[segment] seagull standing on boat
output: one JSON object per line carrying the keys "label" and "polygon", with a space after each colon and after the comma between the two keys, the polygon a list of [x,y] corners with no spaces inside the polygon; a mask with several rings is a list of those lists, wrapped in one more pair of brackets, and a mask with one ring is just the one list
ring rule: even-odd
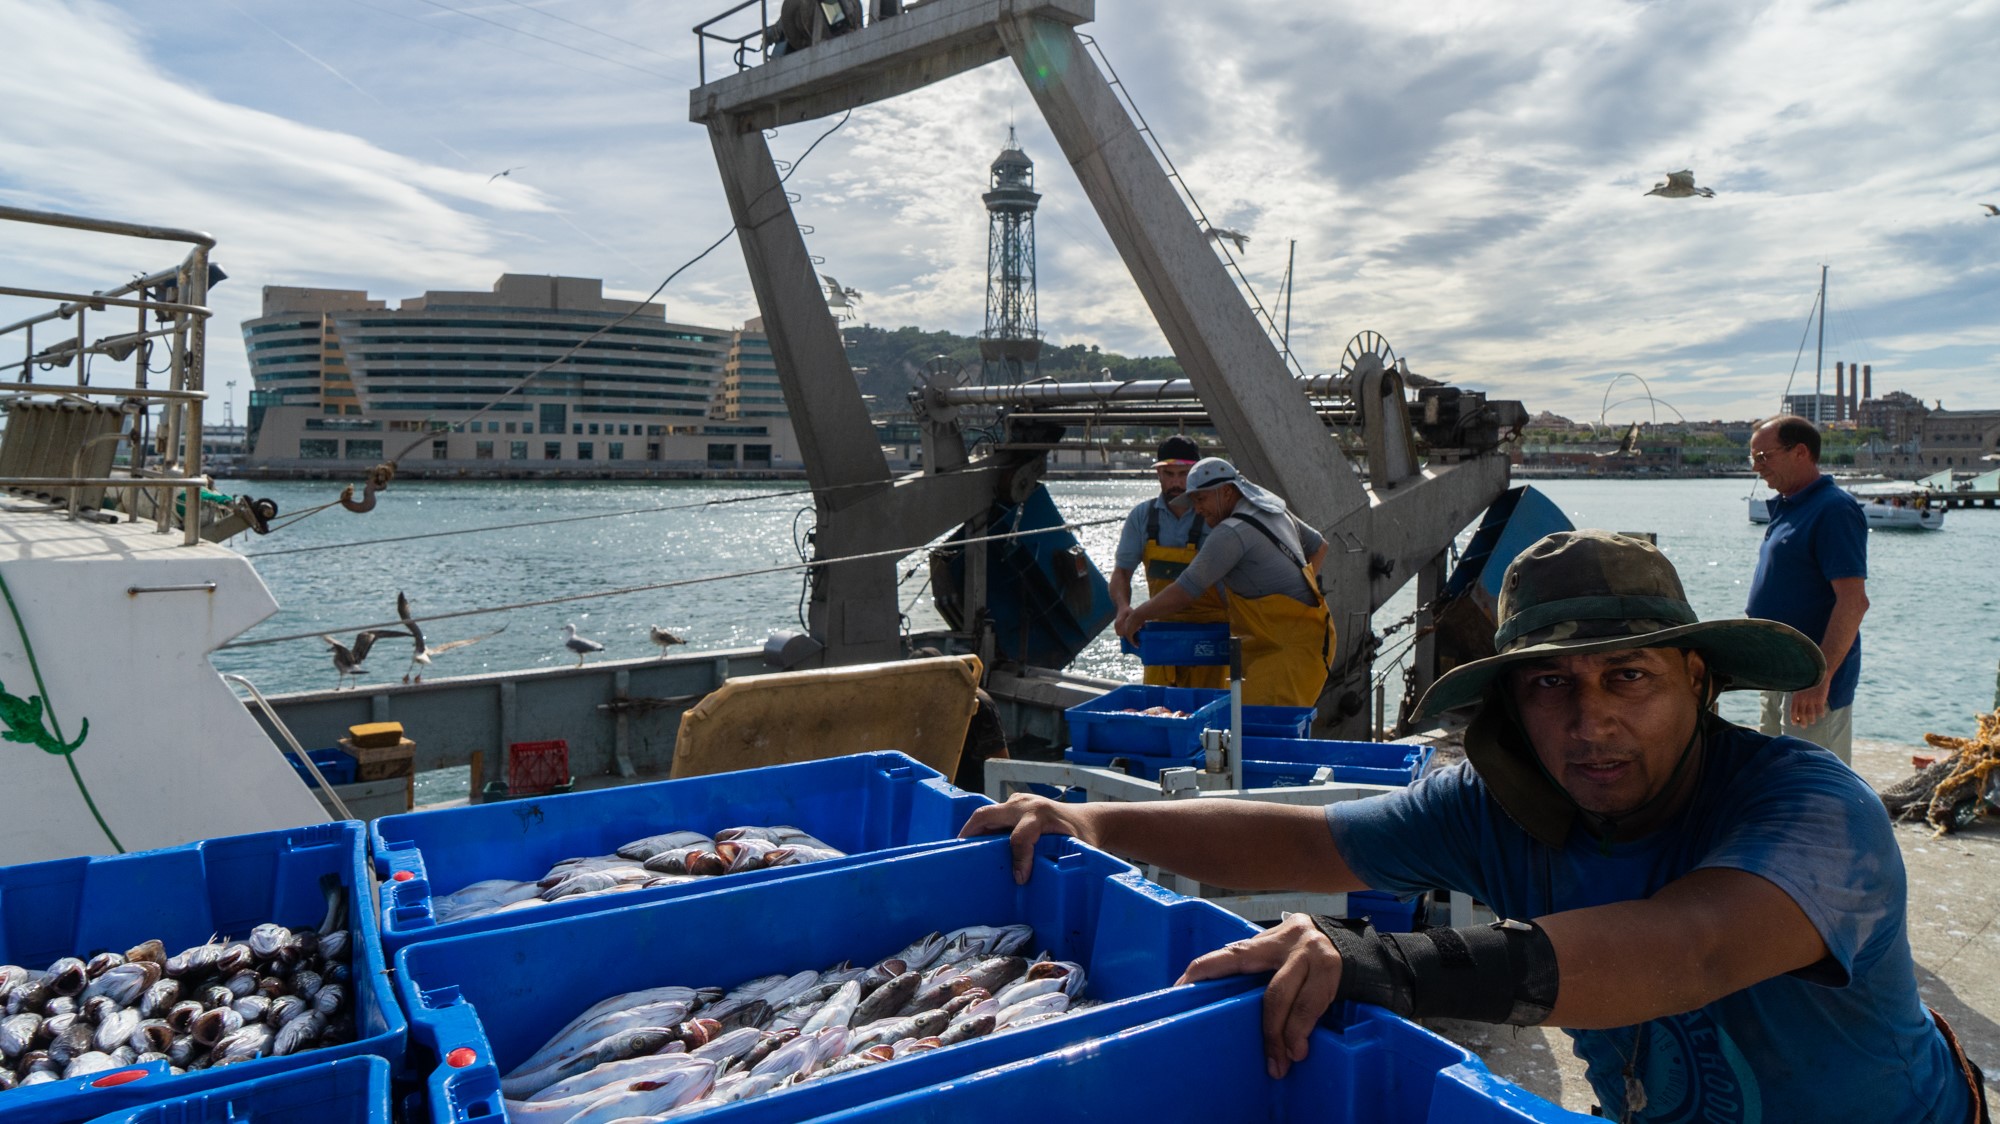
{"label": "seagull standing on boat", "polygon": [[663,658],[671,646],[685,644],[685,640],[669,630],[658,626],[652,626],[649,631],[649,636],[652,642],[659,647]]}
{"label": "seagull standing on boat", "polygon": [[425,636],[410,611],[409,603],[404,593],[399,591],[397,599],[397,609],[398,615],[413,640],[414,649],[411,662],[403,677],[403,682],[410,683],[414,671],[414,682],[422,683],[422,672],[417,668],[430,666],[434,656],[481,641],[505,630],[505,625],[478,636],[453,641],[433,646],[427,644]]}
{"label": "seagull standing on boat", "polygon": [[565,647],[577,655],[577,667],[582,667],[588,654],[604,651],[604,644],[579,636],[573,623],[567,623],[562,627],[565,634]]}
{"label": "seagull standing on boat", "polygon": [[365,670],[363,665],[374,643],[382,635],[404,635],[396,630],[376,630],[358,632],[351,648],[328,636],[322,635],[321,639],[332,649],[332,658],[337,674],[336,690],[339,690],[349,676],[357,677]]}
{"label": "seagull standing on boat", "polygon": [[1694,183],[1694,172],[1685,169],[1680,171],[1668,173],[1666,181],[1655,185],[1653,189],[1644,194],[1649,196],[1656,195],[1668,198],[1683,198],[1693,196],[1708,198],[1714,197],[1714,190],[1704,187],[1696,187]]}

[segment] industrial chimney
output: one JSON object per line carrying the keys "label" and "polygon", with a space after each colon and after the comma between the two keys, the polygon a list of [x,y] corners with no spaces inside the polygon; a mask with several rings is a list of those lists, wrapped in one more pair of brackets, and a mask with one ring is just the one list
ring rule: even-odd
{"label": "industrial chimney", "polygon": [[1861,397],[1863,401],[1872,400],[1872,365],[1863,365],[1863,379]]}
{"label": "industrial chimney", "polygon": [[1834,421],[1846,420],[1847,400],[1845,376],[1845,365],[1843,361],[1836,361],[1836,407],[1834,413]]}

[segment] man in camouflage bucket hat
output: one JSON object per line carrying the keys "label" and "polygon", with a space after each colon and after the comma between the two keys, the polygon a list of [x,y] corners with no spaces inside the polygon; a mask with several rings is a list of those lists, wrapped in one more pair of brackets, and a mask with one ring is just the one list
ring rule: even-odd
{"label": "man in camouflage bucket hat", "polygon": [[1587,530],[1544,537],[1516,558],[1503,579],[1494,656],[1453,669],[1419,705],[1425,715],[1470,705],[1466,761],[1388,795],[1305,808],[1246,801],[1064,804],[1024,795],[975,812],[964,833],[1011,831],[1018,878],[1040,833],[1063,833],[1207,883],[1249,890],[1468,892],[1511,921],[1392,935],[1302,915],[1193,961],[1182,980],[1273,971],[1264,1002],[1266,1063],[1275,1078],[1304,1057],[1308,1034],[1335,1000],[1367,1000],[1402,1014],[1565,1027],[1606,1116],[1631,1121],[1919,1120],[1957,1123],[1987,1119],[1980,1073],[1918,996],[1905,926],[1905,883],[1900,854],[1880,799],[1832,754],[1794,738],[1771,738],[1720,720],[1710,707],[1721,689],[1796,689],[1823,674],[1817,645],[1777,622],[1696,619],[1670,562],[1648,542]]}

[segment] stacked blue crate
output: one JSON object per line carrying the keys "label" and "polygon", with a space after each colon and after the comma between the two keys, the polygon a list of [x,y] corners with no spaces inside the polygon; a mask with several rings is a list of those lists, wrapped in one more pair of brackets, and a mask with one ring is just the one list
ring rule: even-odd
{"label": "stacked blue crate", "polygon": [[1262,1051],[1261,989],[1052,1053],[812,1119],[817,1124],[1016,1124],[1026,1112],[1041,1121],[1163,1120],[1235,1121],[1240,1120],[1311,1121],[1320,1124],[1578,1124],[1595,1118],[1570,1113],[1494,1075],[1473,1055],[1420,1027],[1372,1007],[1338,1003],[1311,1035],[1307,1056],[1283,1079],[1269,1078]]}
{"label": "stacked blue crate", "polygon": [[941,775],[901,753],[877,752],[811,762],[533,799],[387,816],[369,828],[377,874],[382,880],[382,937],[391,954],[413,941],[459,936],[715,890],[715,879],[705,879],[607,896],[567,899],[534,908],[438,923],[434,900],[483,879],[537,880],[562,859],[611,853],[623,843],[672,830],[716,831],[736,825],[795,826],[850,856],[845,859],[719,876],[729,885],[750,884],[835,864],[862,862],[904,850],[952,842],[974,809],[991,801],[952,787]]}
{"label": "stacked blue crate", "polygon": [[396,955],[396,984],[413,1017],[415,1047],[443,1061],[428,1084],[431,1120],[449,1124],[501,1113],[500,1078],[541,1045],[552,1032],[595,1001],[636,989],[666,985],[731,986],[771,973],[822,969],[844,958],[860,965],[888,957],[922,934],[974,925],[1027,923],[1035,929],[1031,947],[1086,966],[1086,997],[1102,1004],[1072,1015],[812,1082],[699,1114],[702,1121],[790,1121],[840,1111],[1041,1054],[1200,1007],[1255,986],[1249,976],[1175,988],[1179,973],[1197,956],[1259,930],[1216,906],[1165,892],[1112,856],[1062,837],[1046,837],[1038,843],[1031,879],[1015,884],[1008,839],[992,838],[770,881],[500,931],[411,944]]}
{"label": "stacked blue crate", "polygon": [[216,1090],[176,1098],[141,1108],[117,1111],[96,1118],[91,1124],[334,1124],[392,1124],[390,1069],[386,1060],[371,1058],[350,1058],[305,1069],[245,1081]]}
{"label": "stacked blue crate", "polygon": [[243,937],[261,922],[316,928],[328,912],[321,878],[330,876],[347,895],[356,1037],[352,1042],[173,1076],[158,1062],[0,1092],[0,1124],[79,1124],[105,1114],[347,1058],[374,1055],[397,1067],[405,1056],[407,1024],[388,981],[363,845],[363,825],[350,821],[208,840],[158,850],[111,857],[80,857],[0,868],[0,961],[39,969],[64,956],[88,956],[103,950],[122,951],[154,938],[172,953],[206,942],[216,935]]}

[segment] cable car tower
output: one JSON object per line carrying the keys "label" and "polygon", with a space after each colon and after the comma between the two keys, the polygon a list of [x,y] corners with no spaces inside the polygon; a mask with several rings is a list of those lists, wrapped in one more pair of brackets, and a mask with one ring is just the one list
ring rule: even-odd
{"label": "cable car tower", "polygon": [[1034,189],[1034,164],[1018,146],[1014,130],[1010,125],[1008,144],[990,166],[990,190],[982,196],[989,214],[988,277],[986,295],[986,321],[980,344],[984,385],[1014,385],[1039,376],[1040,339],[1036,303],[1034,216],[1040,196]]}

